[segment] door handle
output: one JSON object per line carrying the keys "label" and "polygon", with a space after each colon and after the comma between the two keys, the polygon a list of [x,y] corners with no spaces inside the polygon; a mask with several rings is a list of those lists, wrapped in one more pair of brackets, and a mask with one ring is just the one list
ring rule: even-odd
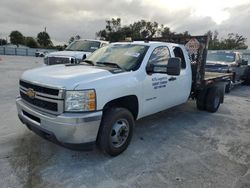
{"label": "door handle", "polygon": [[167,80],[169,81],[173,81],[176,80],[176,77],[171,77]]}

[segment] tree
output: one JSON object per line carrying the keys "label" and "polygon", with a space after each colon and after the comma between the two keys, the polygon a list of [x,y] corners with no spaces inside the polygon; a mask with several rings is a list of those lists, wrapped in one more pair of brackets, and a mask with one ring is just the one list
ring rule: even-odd
{"label": "tree", "polygon": [[76,35],[75,38],[75,40],[77,40],[81,39],[80,35]]}
{"label": "tree", "polygon": [[133,39],[142,39],[155,37],[159,37],[180,36],[190,36],[189,32],[187,31],[186,31],[182,33],[176,33],[171,31],[169,27],[162,25],[160,25],[156,22],[154,22],[143,20],[138,21],[126,26],[122,26],[121,23],[121,19],[119,18],[113,18],[110,20],[106,20],[106,24],[105,29],[96,32],[96,36],[97,36],[105,40],[107,40],[111,42],[122,41],[127,37],[131,37]]}
{"label": "tree", "polygon": [[171,32],[170,28],[165,26],[165,28],[162,24],[160,34],[162,37],[168,37],[175,34],[174,32]]}
{"label": "tree", "polygon": [[0,39],[0,45],[6,45],[7,43],[8,42],[4,39]]}
{"label": "tree", "polygon": [[69,44],[73,42],[74,40],[78,40],[81,39],[80,35],[75,35],[77,36],[71,36],[68,42]]}
{"label": "tree", "polygon": [[10,37],[10,41],[11,43],[16,45],[19,46],[19,44],[24,44],[24,37],[21,32],[20,32],[16,30],[17,31],[12,31],[9,36]]}
{"label": "tree", "polygon": [[236,33],[229,33],[227,38],[223,40],[222,39],[222,44],[225,50],[226,49],[246,49],[249,47],[246,44],[247,38],[243,37],[243,36]]}
{"label": "tree", "polygon": [[73,42],[75,39],[75,37],[71,36],[68,42],[69,44]]}
{"label": "tree", "polygon": [[53,45],[53,44],[48,33],[44,31],[39,33],[38,32],[37,39],[38,43],[43,47],[52,47]]}
{"label": "tree", "polygon": [[126,37],[139,38],[147,38],[152,37],[157,33],[158,29],[158,23],[156,22],[151,22],[143,20],[141,20],[127,26],[121,26],[121,19],[119,18],[113,18],[110,20],[106,20],[106,25],[105,29],[101,30],[96,33],[97,36],[105,39],[112,42],[124,40]]}
{"label": "tree", "polygon": [[37,48],[38,46],[37,41],[32,37],[25,37],[25,43],[28,47],[33,48]]}
{"label": "tree", "polygon": [[104,30],[101,30],[96,33],[96,35],[109,41],[114,42],[125,39],[123,38],[124,36],[121,30],[121,19],[119,18],[115,19],[115,18],[110,19],[112,20],[106,20],[106,26]]}
{"label": "tree", "polygon": [[65,50],[64,49],[68,46],[66,45],[57,45],[53,47],[59,51]]}
{"label": "tree", "polygon": [[135,22],[132,24],[130,24],[130,27],[132,31],[132,38],[150,38],[154,37],[157,32],[160,28],[159,29],[159,24],[156,22],[144,21],[146,20],[142,20]]}
{"label": "tree", "polygon": [[248,38],[243,37],[243,36],[236,33],[229,33],[227,36],[227,38],[223,38],[219,39],[218,36],[219,35],[217,31],[211,32],[213,31],[208,31],[207,34],[209,37],[209,50],[232,50],[243,49],[247,49],[248,46],[246,45],[247,39]]}

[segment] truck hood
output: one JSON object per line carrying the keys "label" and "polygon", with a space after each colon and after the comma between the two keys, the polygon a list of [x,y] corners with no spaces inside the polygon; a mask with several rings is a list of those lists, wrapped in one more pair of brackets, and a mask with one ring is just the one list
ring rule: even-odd
{"label": "truck hood", "polygon": [[60,51],[56,52],[53,52],[48,54],[47,57],[61,56],[66,57],[73,57],[78,59],[82,59],[83,55],[86,55],[86,57],[90,55],[91,54],[90,52],[78,51]]}
{"label": "truck hood", "polygon": [[44,85],[53,86],[64,88],[68,90],[72,90],[76,88],[79,84],[80,83],[87,83],[92,81],[101,79],[112,75],[112,73],[107,70],[96,67],[85,65],[66,66],[64,65],[56,65],[54,66],[49,66],[37,68],[31,70],[25,71],[21,77],[22,80],[25,80],[30,82]]}

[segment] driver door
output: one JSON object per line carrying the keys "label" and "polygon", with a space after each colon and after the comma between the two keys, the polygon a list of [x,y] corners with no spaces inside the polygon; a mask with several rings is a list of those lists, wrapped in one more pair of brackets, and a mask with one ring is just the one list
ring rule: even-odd
{"label": "driver door", "polygon": [[[169,79],[173,76],[169,76],[165,73],[146,73],[146,75],[145,79],[143,83],[144,102],[143,103],[143,112],[144,116],[155,113],[161,111],[170,107],[176,99],[175,94],[176,93],[173,93],[174,82],[177,80],[169,81]],[[167,64],[170,57],[170,52],[167,46],[159,46],[161,47],[156,47],[153,51],[149,59],[147,66],[151,64]]]}

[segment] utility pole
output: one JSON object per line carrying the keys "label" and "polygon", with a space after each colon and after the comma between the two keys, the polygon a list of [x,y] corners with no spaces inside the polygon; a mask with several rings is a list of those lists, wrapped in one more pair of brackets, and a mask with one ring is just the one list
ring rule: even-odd
{"label": "utility pole", "polygon": [[44,29],[45,33],[46,31],[46,26]]}

